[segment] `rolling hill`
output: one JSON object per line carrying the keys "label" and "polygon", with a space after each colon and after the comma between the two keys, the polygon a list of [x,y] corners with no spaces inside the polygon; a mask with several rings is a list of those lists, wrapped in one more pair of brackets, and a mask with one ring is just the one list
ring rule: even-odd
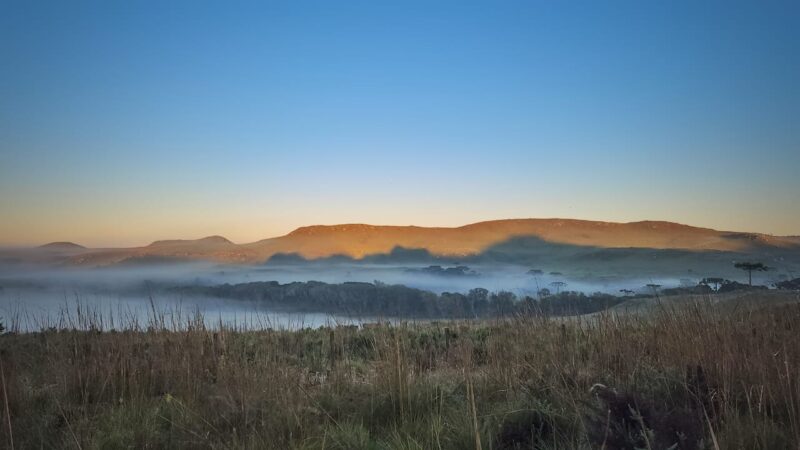
{"label": "rolling hill", "polygon": [[52,242],[43,245],[37,248],[44,250],[59,251],[79,251],[86,250],[86,247],[72,242]]}
{"label": "rolling hill", "polygon": [[732,252],[738,254],[800,254],[800,245],[796,238],[774,236],[756,233],[729,232],[659,221],[620,223],[565,219],[513,219],[481,222],[459,227],[380,226],[363,224],[317,225],[298,228],[287,235],[244,244],[236,244],[218,235],[195,240],[171,240],[157,241],[144,247],[109,249],[71,249],[72,255],[65,261],[70,264],[98,266],[138,260],[206,260],[224,263],[261,263],[278,254],[290,254],[306,260],[340,256],[358,259],[371,255],[388,254],[395,248],[422,249],[437,257],[467,258],[483,254],[523,255],[532,243],[564,249],[592,250],[594,255],[602,254],[603,249],[629,249],[678,250],[682,252]]}

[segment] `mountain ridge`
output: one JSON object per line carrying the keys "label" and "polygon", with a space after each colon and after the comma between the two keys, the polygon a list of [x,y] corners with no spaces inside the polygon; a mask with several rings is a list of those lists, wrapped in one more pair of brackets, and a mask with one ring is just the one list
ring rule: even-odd
{"label": "mountain ridge", "polygon": [[388,254],[395,248],[424,249],[436,256],[460,258],[473,256],[518,238],[534,238],[544,243],[582,247],[622,249],[672,249],[690,251],[756,252],[766,250],[779,250],[800,251],[800,242],[793,238],[757,233],[722,231],[672,222],[648,220],[624,223],[554,218],[535,219],[506,219],[477,222],[456,227],[424,227],[412,225],[375,225],[360,223],[302,226],[284,235],[242,244],[236,244],[221,236],[211,236],[194,240],[163,240],[141,247],[110,249],[87,249],[69,259],[67,263],[81,265],[108,265],[131,259],[142,259],[154,257],[195,260],[206,260],[224,263],[261,263],[278,254],[293,254],[306,259],[320,259],[338,255],[358,259],[373,255]]}

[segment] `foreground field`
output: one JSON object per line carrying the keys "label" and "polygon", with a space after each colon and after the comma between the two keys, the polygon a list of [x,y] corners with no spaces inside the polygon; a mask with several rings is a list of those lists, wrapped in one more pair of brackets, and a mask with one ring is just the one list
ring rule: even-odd
{"label": "foreground field", "polygon": [[710,299],[699,298],[679,305],[656,305],[649,314],[599,314],[590,318],[550,319],[533,314],[500,321],[282,331],[207,330],[198,317],[173,331],[154,321],[149,330],[109,331],[55,331],[0,335],[3,401],[0,445],[10,448],[83,448],[474,449],[559,448],[652,449],[798,449],[800,440],[800,305],[793,303],[763,307],[721,307]]}

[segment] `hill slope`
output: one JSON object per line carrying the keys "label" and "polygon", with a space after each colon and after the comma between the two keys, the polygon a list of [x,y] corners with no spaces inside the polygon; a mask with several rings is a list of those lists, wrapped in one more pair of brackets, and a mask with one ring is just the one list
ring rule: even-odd
{"label": "hill slope", "polygon": [[432,228],[408,226],[379,226],[356,224],[302,227],[281,238],[265,240],[245,247],[267,253],[293,251],[309,258],[317,258],[337,254],[344,254],[355,257],[378,253],[386,253],[396,246],[408,248],[424,248],[435,254],[442,255],[463,256],[478,253],[492,246],[517,237],[535,237],[550,243],[607,248],[637,248],[744,251],[764,246],[786,247],[793,244],[786,239],[758,234],[724,232],[667,222],[650,221],[627,223],[618,223],[556,219],[518,219],[482,222],[455,228]]}
{"label": "hill slope", "polygon": [[39,247],[37,248],[45,250],[66,251],[76,251],[85,250],[87,247],[71,242],[52,242]]}
{"label": "hill slope", "polygon": [[533,238],[548,245],[573,246],[581,248],[622,249],[628,248],[749,253],[778,252],[799,252],[800,247],[794,239],[754,233],[728,232],[690,226],[668,222],[651,221],[620,223],[559,219],[514,219],[483,222],[453,228],[405,226],[379,226],[362,224],[320,225],[299,228],[287,235],[247,244],[235,244],[222,237],[216,236],[195,240],[158,241],[146,247],[123,249],[87,250],[72,258],[72,262],[78,264],[101,265],[111,264],[126,260],[152,257],[209,260],[228,263],[260,263],[277,254],[295,254],[307,259],[313,259],[341,255],[358,258],[376,254],[386,254],[396,247],[427,249],[432,255],[460,258],[492,251],[503,251],[517,238]]}

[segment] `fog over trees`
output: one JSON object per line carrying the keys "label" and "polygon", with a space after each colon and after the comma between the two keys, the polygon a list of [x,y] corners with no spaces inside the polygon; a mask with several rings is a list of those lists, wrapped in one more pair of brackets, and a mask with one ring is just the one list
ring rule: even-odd
{"label": "fog over trees", "polygon": [[570,315],[592,313],[621,303],[624,299],[608,294],[596,293],[589,295],[577,292],[562,292],[555,295],[547,295],[536,298],[529,296],[520,296],[508,291],[491,292],[483,288],[473,288],[465,294],[453,292],[434,293],[401,285],[391,285],[380,283],[347,282],[339,284],[331,284],[314,281],[282,284],[273,281],[211,286],[195,286],[174,288],[175,292],[185,295],[199,295],[258,302],[262,306],[278,310],[371,316],[431,318],[469,318],[505,316],[525,314]]}

